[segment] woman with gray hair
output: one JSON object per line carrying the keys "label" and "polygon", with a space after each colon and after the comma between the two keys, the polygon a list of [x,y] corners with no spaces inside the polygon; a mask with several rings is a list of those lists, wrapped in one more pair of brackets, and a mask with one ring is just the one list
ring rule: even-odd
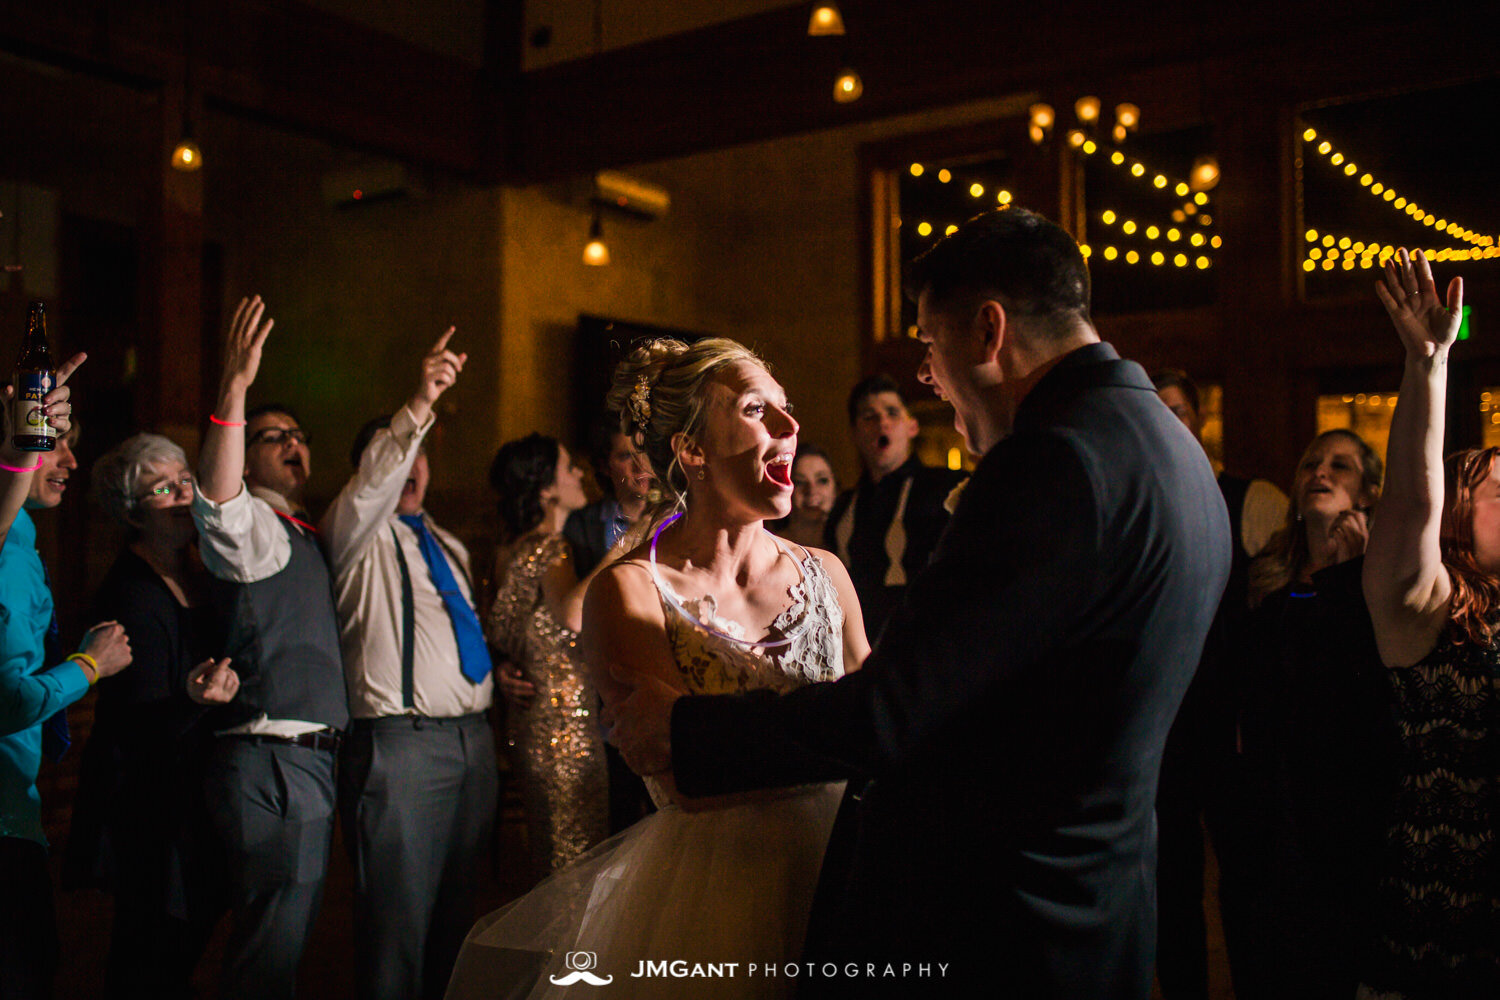
{"label": "woman with gray hair", "polygon": [[216,727],[211,705],[232,700],[239,683],[227,660],[213,659],[223,642],[210,602],[209,578],[196,553],[196,532],[189,507],[195,487],[184,450],[162,435],[143,433],[127,439],[98,460],[92,471],[93,492],[105,510],[127,530],[127,542],[95,597],[95,607],[126,626],[136,654],[133,669],[99,683],[95,722],[84,755],[67,856],[68,874],[77,882],[107,886],[115,901],[105,996],[187,997],[192,974],[224,906],[221,855],[203,806],[199,768]]}

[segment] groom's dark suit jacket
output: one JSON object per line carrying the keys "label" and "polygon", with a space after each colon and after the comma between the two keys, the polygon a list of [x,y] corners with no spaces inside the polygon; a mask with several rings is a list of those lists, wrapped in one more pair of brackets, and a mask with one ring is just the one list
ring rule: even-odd
{"label": "groom's dark suit jacket", "polygon": [[[1149,994],[1155,947],[1155,794],[1165,737],[1197,663],[1230,568],[1230,540],[1224,503],[1201,447],[1161,403],[1142,369],[1101,343],[1072,352],[1042,378],[1021,404],[1012,434],[982,458],[927,569],[917,578],[861,672],[779,697],[769,693],[679,699],[671,721],[678,788],[692,796],[850,776],[850,795],[834,832],[804,960],[859,962],[859,977],[801,978],[803,994],[1146,998]],[[928,978],[869,978],[890,960],[934,963]]]}

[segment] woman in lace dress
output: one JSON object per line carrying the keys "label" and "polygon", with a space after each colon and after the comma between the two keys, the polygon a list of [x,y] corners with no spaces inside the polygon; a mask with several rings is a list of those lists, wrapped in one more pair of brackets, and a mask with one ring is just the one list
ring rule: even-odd
{"label": "woman in lace dress", "polygon": [[[797,429],[783,391],[754,354],[735,342],[712,338],[693,345],[658,340],[638,349],[617,368],[608,404],[626,415],[672,504],[642,545],[599,574],[586,596],[584,643],[595,680],[609,688],[611,670],[648,673],[692,694],[782,689],[838,678],[869,654],[861,614],[846,570],[828,553],[779,541],[762,524],[789,512]],[[791,995],[797,983],[784,964],[797,961],[828,835],[842,794],[842,782],[708,800],[682,800],[667,781],[647,781],[660,809],[512,905],[482,920],[470,935],[450,985],[449,998],[564,997],[580,975],[616,981],[618,993],[636,998],[767,998]]]}
{"label": "woman in lace dress", "polygon": [[1462,319],[1462,282],[1453,278],[1445,303],[1439,299],[1428,261],[1419,250],[1411,260],[1404,250],[1388,264],[1377,292],[1398,330],[1407,355],[1390,437],[1387,482],[1381,511],[1370,532],[1363,582],[1380,652],[1393,686],[1401,743],[1382,894],[1382,933],[1360,994],[1367,997],[1500,997],[1500,847],[1495,840],[1500,814],[1500,515],[1500,449],[1466,450],[1442,460],[1448,357]]}
{"label": "woman in lace dress", "polygon": [[536,692],[526,703],[508,703],[508,738],[522,790],[533,869],[537,878],[556,871],[608,836],[607,776],[602,738],[596,715],[597,696],[576,653],[583,589],[574,573],[570,548],[561,532],[568,515],[586,504],[581,475],[568,453],[555,439],[536,434],[503,445],[492,462],[490,481],[500,496],[500,515],[514,541],[497,556],[498,592],[485,620],[489,642],[509,656]]}

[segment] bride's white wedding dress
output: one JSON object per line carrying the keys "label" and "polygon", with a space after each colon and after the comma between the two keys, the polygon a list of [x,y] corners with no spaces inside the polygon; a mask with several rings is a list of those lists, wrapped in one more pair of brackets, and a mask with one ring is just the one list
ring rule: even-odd
{"label": "bride's white wedding dress", "polygon": [[[659,787],[647,779],[659,810],[538,885],[530,894],[482,918],[469,933],[448,988],[447,1000],[576,999],[596,992],[584,983],[612,979],[597,995],[636,998],[766,998],[790,996],[798,982],[783,967],[799,958],[823,853],[843,790],[842,781],[709,801],[690,812],[667,802]],[[790,589],[791,603],[772,625],[768,639],[790,641],[771,648],[724,638],[694,624],[694,620],[729,636],[744,637],[738,624],[718,618],[712,596],[683,601],[650,565],[661,597],[674,658],[689,693],[720,694],[762,689],[782,691],[842,676],[842,612],[834,588],[817,557],[803,553],[800,581]],[[692,976],[694,964],[717,977]]]}

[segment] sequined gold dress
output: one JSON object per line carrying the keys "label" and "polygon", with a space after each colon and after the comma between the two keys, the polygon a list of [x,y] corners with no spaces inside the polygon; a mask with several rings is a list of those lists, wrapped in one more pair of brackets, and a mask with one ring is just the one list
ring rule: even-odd
{"label": "sequined gold dress", "polygon": [[[766,1000],[791,996],[799,982],[786,969],[799,958],[822,857],[843,791],[842,781],[709,801],[708,807],[687,811],[668,801],[648,778],[652,793],[662,808],[591,851],[521,899],[481,919],[468,936],[449,985],[447,1000],[564,1000],[594,993],[593,984],[610,981],[600,994],[636,1000]],[[771,650],[721,636],[744,636],[737,623],[717,618],[713,598],[683,599],[656,576],[674,658],[690,693],[722,694],[761,689],[787,690],[842,675],[842,611],[829,578],[816,557],[804,552],[799,561],[802,579],[789,590],[790,604],[771,627],[769,637],[790,640]],[[719,632],[718,636],[694,625],[689,616]]]}
{"label": "sequined gold dress", "polygon": [[596,712],[597,698],[577,651],[577,634],[556,621],[543,600],[542,579],[549,568],[568,556],[567,542],[561,535],[532,533],[519,539],[503,572],[501,586],[487,616],[486,629],[490,643],[511,657],[537,692],[527,708],[508,707],[508,734],[513,762],[520,779],[534,869],[538,878],[560,869],[608,836],[608,795],[606,761]]}

